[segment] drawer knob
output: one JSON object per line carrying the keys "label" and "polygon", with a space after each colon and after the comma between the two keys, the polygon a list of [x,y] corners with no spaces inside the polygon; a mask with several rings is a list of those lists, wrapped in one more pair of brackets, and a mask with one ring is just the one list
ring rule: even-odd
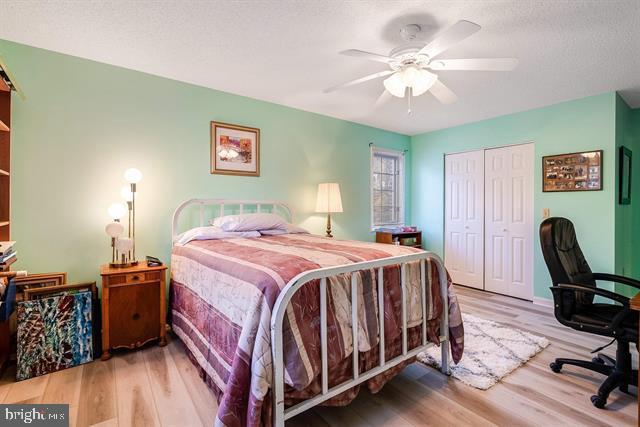
{"label": "drawer knob", "polygon": [[136,275],[132,277],[133,282],[134,281],[138,281],[140,279],[138,275]]}
{"label": "drawer knob", "polygon": [[138,313],[134,313],[132,317],[134,321],[135,320],[138,320],[140,318],[140,314]]}

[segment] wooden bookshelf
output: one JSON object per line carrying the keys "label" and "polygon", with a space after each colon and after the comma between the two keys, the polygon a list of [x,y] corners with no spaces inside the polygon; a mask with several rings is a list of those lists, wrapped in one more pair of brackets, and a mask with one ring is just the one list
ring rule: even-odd
{"label": "wooden bookshelf", "polygon": [[11,180],[10,165],[10,152],[11,134],[10,130],[11,116],[11,91],[0,90],[0,224],[4,224],[0,229],[0,241],[6,241],[10,240],[10,186]]}
{"label": "wooden bookshelf", "polygon": [[[24,101],[24,96],[19,89],[1,57],[0,58],[0,241],[9,241],[11,234],[10,212],[11,202],[11,163],[10,159],[11,127],[11,112],[12,92],[16,91]],[[11,335],[12,331],[11,324],[15,325],[15,314],[11,317],[11,312],[6,312],[0,321],[0,373],[4,370],[10,359],[12,343]],[[15,256],[0,264],[0,278],[5,280],[5,284],[9,284],[8,279],[16,275],[10,271],[12,264],[18,260]],[[13,307],[13,302],[8,300],[10,292],[5,295],[4,307]]]}
{"label": "wooden bookshelf", "polygon": [[6,241],[10,240],[11,234],[11,163],[10,159],[11,151],[11,113],[12,91],[17,89],[15,82],[12,78],[10,73],[0,57],[0,241]]}

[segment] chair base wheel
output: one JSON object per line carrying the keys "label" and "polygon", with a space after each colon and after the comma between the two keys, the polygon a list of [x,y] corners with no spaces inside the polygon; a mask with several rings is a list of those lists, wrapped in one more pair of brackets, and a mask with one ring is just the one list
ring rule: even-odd
{"label": "chair base wheel", "polygon": [[594,363],[603,364],[604,366],[605,362],[602,358],[598,357],[594,357],[593,359],[592,357],[592,362]]}
{"label": "chair base wheel", "polygon": [[592,395],[591,397],[591,401],[594,406],[600,409],[602,409],[605,407],[606,403],[606,399],[598,395]]}
{"label": "chair base wheel", "polygon": [[561,371],[561,365],[555,362],[551,362],[549,366],[552,371],[556,373],[560,373]]}

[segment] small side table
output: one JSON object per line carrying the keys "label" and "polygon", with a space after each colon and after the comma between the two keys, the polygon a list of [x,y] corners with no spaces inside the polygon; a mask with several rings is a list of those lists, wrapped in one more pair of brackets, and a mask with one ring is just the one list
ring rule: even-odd
{"label": "small side table", "polygon": [[376,243],[382,243],[393,244],[397,241],[399,245],[413,247],[422,249],[422,231],[408,232],[394,232],[376,231]]}
{"label": "small side table", "polygon": [[[630,308],[637,311],[640,311],[640,293],[639,293],[634,296],[634,297],[630,299]],[[640,424],[640,393],[638,396],[638,415],[637,422],[639,426]],[[640,384],[640,371],[639,374],[639,383],[637,384]]]}
{"label": "small side table", "polygon": [[142,346],[149,342],[157,339],[160,346],[166,345],[166,328],[165,324],[166,310],[165,288],[166,280],[166,266],[151,267],[141,261],[139,265],[127,268],[113,268],[108,265],[101,265],[102,287],[102,360],[110,359],[110,350],[120,348],[134,349]]}

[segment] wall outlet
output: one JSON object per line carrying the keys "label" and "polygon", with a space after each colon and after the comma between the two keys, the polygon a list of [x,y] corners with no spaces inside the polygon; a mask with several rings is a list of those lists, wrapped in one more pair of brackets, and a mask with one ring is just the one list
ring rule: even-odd
{"label": "wall outlet", "polygon": [[550,209],[548,208],[543,208],[543,213],[542,211],[543,219],[546,219],[550,217]]}

